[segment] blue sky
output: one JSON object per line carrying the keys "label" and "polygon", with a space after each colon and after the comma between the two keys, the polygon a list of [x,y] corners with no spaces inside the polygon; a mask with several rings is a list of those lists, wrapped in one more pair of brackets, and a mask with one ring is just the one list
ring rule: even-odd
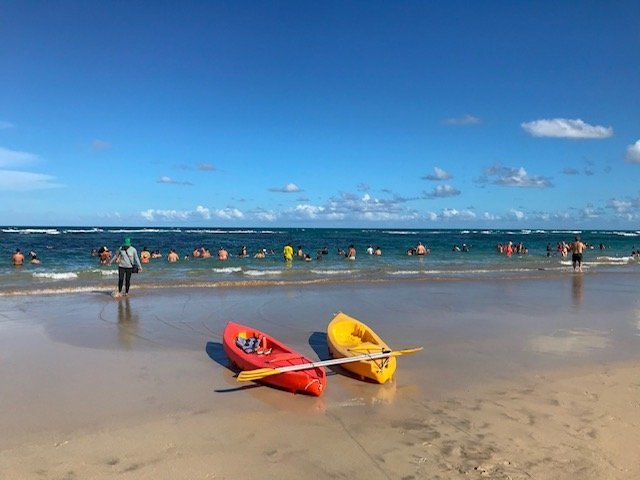
{"label": "blue sky", "polygon": [[604,2],[457,2],[182,1],[178,2],[0,1],[0,225],[372,227],[459,228],[640,228],[640,3],[636,1]]}

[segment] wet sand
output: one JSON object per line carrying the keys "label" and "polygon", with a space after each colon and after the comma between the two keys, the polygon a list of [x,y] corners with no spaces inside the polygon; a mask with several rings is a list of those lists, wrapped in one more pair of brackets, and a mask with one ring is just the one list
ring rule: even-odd
{"label": "wet sand", "polygon": [[[53,296],[0,298],[0,479],[70,478],[214,478],[218,479],[285,478],[415,479],[419,478],[624,479],[640,477],[640,310],[636,275],[589,274],[527,280],[472,280],[233,289],[133,290],[129,300],[114,300],[105,292]],[[334,312],[341,310],[366,322],[395,348],[424,345],[424,352],[399,358],[395,382],[381,386],[364,383],[331,370],[324,397],[310,398],[252,384],[238,384],[227,367],[220,341],[227,320],[256,325],[313,358],[327,358],[325,328]]]}

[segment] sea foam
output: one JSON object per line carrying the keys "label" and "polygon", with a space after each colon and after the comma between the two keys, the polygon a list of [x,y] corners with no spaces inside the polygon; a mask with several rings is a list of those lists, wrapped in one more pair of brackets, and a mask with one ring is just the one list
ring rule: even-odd
{"label": "sea foam", "polygon": [[33,273],[33,278],[41,278],[55,280],[69,280],[78,278],[78,274],[73,272],[37,272]]}

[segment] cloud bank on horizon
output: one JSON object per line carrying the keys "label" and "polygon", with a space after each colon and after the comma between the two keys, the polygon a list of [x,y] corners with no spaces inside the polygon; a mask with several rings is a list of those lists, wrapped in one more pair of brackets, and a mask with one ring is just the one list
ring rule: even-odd
{"label": "cloud bank on horizon", "polygon": [[[568,5],[515,6],[492,2],[469,6],[416,4],[410,9],[391,4],[364,10],[356,4],[344,3],[339,16],[327,6],[316,6],[324,15],[310,15],[309,5],[291,5],[286,11],[271,3],[248,8],[224,1],[214,4],[169,5],[161,16],[150,3],[99,5],[97,16],[73,4],[58,6],[27,1],[6,7],[13,23],[0,34],[8,54],[0,60],[2,71],[11,73],[0,88],[0,224],[86,224],[171,225],[465,228],[640,228],[640,130],[636,120],[640,99],[640,65],[629,61],[640,47],[635,30],[640,14],[635,4],[589,5],[577,13]],[[108,48],[111,55],[98,65],[95,54]],[[60,33],[70,17],[78,21],[66,35]],[[598,30],[597,39],[582,33]]]}

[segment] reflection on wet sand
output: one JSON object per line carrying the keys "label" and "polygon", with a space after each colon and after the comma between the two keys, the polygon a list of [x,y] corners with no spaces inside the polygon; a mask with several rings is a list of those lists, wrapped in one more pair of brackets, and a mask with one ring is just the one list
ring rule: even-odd
{"label": "reflection on wet sand", "polygon": [[610,346],[611,340],[609,332],[592,329],[575,329],[571,330],[559,329],[551,335],[541,335],[533,338],[530,342],[530,347],[535,351],[541,353],[547,353],[561,355],[583,355],[588,353],[593,350],[606,348]]}
{"label": "reflection on wet sand", "polygon": [[584,277],[583,274],[578,273],[573,275],[572,280],[572,299],[574,307],[579,307],[582,302],[583,298],[583,281]]}
{"label": "reflection on wet sand", "polygon": [[138,335],[139,326],[138,321],[138,315],[133,314],[129,299],[127,298],[118,302],[118,340],[123,347],[129,350],[133,348],[135,339]]}

